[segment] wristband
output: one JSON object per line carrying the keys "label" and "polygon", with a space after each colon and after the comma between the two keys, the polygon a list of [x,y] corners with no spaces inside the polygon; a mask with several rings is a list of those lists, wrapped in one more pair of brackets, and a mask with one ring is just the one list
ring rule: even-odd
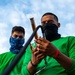
{"label": "wristband", "polygon": [[38,65],[33,64],[32,61],[30,61],[31,65],[35,67],[36,66]]}
{"label": "wristband", "polygon": [[55,59],[57,59],[59,55],[59,50],[57,50],[55,55],[54,56]]}

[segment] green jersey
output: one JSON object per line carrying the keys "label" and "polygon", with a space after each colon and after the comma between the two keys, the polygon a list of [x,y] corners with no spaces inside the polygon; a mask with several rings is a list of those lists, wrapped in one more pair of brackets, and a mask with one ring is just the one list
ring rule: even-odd
{"label": "green jersey", "polygon": [[[36,75],[75,75],[75,37],[70,36],[68,37],[61,37],[60,39],[52,41],[51,43],[57,48],[64,54],[72,59],[73,63],[72,61],[72,66],[67,70],[66,70],[52,57],[48,56],[47,55],[46,60],[48,64],[46,65],[45,64],[44,58],[39,64],[38,64],[36,69],[37,71],[41,70],[45,65],[46,67],[40,72]],[[25,58],[23,62],[23,65],[21,73],[22,71],[22,75],[30,75],[30,74],[27,68],[27,65],[31,59],[32,54],[29,46],[28,49],[26,51]]]}

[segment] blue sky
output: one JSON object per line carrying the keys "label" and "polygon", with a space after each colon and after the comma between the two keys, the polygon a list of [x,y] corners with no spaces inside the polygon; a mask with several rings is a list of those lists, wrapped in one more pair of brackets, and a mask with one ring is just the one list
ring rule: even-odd
{"label": "blue sky", "polygon": [[[11,30],[13,26],[18,25],[23,26],[25,29],[26,33],[25,37],[25,41],[27,41],[27,40],[32,33],[32,30],[30,20],[31,17],[34,17],[35,22],[36,26],[40,25],[41,24],[40,20],[42,15],[46,12],[52,12],[54,13],[58,16],[59,20],[60,24],[61,22],[61,27],[59,29],[59,33],[63,36],[75,36],[75,0],[0,0],[0,54],[6,52],[10,51],[9,50],[10,45],[9,43],[9,39],[11,34]],[[40,33],[42,32],[38,32],[39,37],[40,35]]]}

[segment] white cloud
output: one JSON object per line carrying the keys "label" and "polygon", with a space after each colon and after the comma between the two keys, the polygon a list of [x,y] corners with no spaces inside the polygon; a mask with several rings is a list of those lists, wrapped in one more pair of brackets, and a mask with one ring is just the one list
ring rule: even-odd
{"label": "white cloud", "polygon": [[24,27],[26,31],[26,35],[25,36],[27,42],[27,40],[30,36],[32,34],[32,30],[30,20],[31,17],[34,17],[35,22],[36,26],[40,24],[41,23],[40,20],[41,17],[44,13],[49,11],[54,13],[58,16],[61,23],[61,28],[60,26],[59,32],[60,32],[62,36],[73,35],[75,35],[74,28],[75,30],[75,25],[74,27],[75,21],[74,22],[75,18],[75,0],[63,0],[65,1],[61,0],[42,0],[44,1],[40,0],[25,0],[27,1],[19,0],[13,0],[5,6],[3,7],[2,5],[0,8],[0,12],[1,10],[0,15],[0,34],[1,38],[0,36],[1,41],[0,44],[0,49],[1,47],[0,53],[8,51],[9,47],[9,41],[8,41],[10,34],[9,35],[10,31],[11,33],[10,28],[12,28],[12,26],[16,25],[20,25]]}
{"label": "white cloud", "polygon": [[67,24],[63,26],[59,29],[59,33],[61,33],[63,37],[64,36],[75,36],[75,28],[74,23],[67,23]]}
{"label": "white cloud", "polygon": [[9,15],[9,22],[13,25],[18,25],[20,21],[20,19],[19,14],[15,11],[11,11],[11,13]]}
{"label": "white cloud", "polygon": [[0,44],[0,54],[5,52],[9,51],[9,49],[7,45],[5,44],[8,44],[8,41],[6,36],[1,36],[0,41],[1,39]]}
{"label": "white cloud", "polygon": [[[66,31],[68,35],[74,35],[75,37],[75,24],[71,23],[67,23],[69,24],[66,24],[65,31]],[[66,30],[67,28],[67,32]]]}

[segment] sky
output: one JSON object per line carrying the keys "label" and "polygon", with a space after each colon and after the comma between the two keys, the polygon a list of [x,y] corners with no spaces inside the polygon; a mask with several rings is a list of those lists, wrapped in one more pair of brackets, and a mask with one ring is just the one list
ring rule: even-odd
{"label": "sky", "polygon": [[[28,39],[31,35],[33,31],[32,30],[30,19],[31,18],[33,17],[37,28],[38,25],[41,25],[41,17],[44,13],[49,12],[51,12],[57,15],[59,19],[59,21],[61,25],[58,31],[61,35],[62,37],[69,36],[75,36],[75,0],[0,0],[0,54],[4,53],[9,51],[10,46],[9,41],[9,39],[11,35],[11,31],[13,26],[21,26],[25,28],[25,43],[26,43]],[[42,36],[40,35],[41,33],[41,31],[38,31],[38,36]]]}

